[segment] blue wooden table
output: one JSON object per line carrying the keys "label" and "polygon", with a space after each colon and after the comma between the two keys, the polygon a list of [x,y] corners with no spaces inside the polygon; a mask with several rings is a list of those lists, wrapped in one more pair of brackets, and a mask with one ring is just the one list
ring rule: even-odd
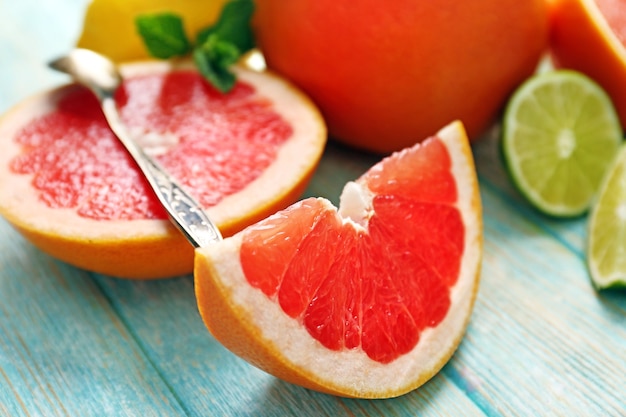
{"label": "blue wooden table", "polygon": [[[204,328],[196,308],[192,276],[154,282],[120,280],[80,270],[46,256],[28,243],[4,221],[0,219],[0,416],[419,416],[626,416],[626,292],[597,293],[590,284],[585,262],[586,220],[556,221],[537,214],[523,201],[507,179],[497,153],[497,128],[474,148],[484,208],[485,248],[481,287],[466,337],[447,367],[423,387],[400,398],[375,401],[343,399],[316,393],[282,382],[248,365],[220,346]],[[67,79],[46,69],[44,62],[68,50],[76,40],[86,0],[0,0],[0,113],[34,92],[63,82]],[[336,203],[343,183],[364,171],[375,159],[331,144],[306,194],[326,196]]]}

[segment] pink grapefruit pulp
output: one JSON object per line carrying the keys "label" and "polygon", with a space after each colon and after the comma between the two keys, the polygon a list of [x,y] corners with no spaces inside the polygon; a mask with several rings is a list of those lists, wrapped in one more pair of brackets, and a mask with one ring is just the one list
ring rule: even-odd
{"label": "pink grapefruit pulp", "polygon": [[[165,277],[191,272],[193,265],[193,249],[169,223],[165,213],[131,159],[110,131],[92,94],[81,87],[69,86],[27,100],[5,115],[0,123],[0,139],[7,151],[0,159],[0,213],[36,245],[55,256],[80,267],[112,275],[141,278]],[[226,236],[293,202],[304,189],[321,155],[325,141],[325,130],[321,118],[308,99],[284,81],[267,73],[238,69],[240,81],[232,92],[224,95],[214,90],[190,67],[173,67],[160,63],[143,63],[121,67],[128,77],[116,96],[123,118],[136,140],[151,154],[200,202]],[[151,252],[160,254],[159,259],[151,259]]]}
{"label": "pink grapefruit pulp", "polygon": [[310,198],[299,202],[217,244],[197,250],[195,271],[197,298],[201,314],[210,331],[228,348],[253,364],[280,378],[317,390],[345,396],[376,398],[400,395],[422,384],[439,370],[456,349],[468,320],[477,287],[482,247],[482,224],[477,182],[467,138],[461,124],[456,122],[421,144],[395,154],[376,165],[359,179],[346,185],[338,211],[328,200]]}

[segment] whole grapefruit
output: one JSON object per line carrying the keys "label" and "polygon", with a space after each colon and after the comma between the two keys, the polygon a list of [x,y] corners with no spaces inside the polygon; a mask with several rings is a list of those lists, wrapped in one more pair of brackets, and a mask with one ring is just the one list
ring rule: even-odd
{"label": "whole grapefruit", "polygon": [[414,0],[339,2],[332,0],[304,0],[287,2],[279,0],[258,0],[254,24],[258,44],[270,68],[286,76],[312,97],[325,116],[331,136],[348,144],[376,152],[388,152],[406,147],[436,132],[439,127],[457,118],[463,122],[471,139],[476,139],[488,126],[514,88],[533,72],[547,45],[548,18],[546,0]]}

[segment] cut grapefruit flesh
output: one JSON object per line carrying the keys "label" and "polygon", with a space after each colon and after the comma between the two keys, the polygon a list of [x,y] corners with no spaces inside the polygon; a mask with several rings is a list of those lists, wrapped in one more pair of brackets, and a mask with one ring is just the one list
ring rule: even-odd
{"label": "cut grapefruit flesh", "polygon": [[381,398],[397,396],[416,388],[433,376],[449,359],[459,344],[469,319],[478,285],[482,251],[482,219],[477,180],[467,136],[461,123],[455,121],[424,142],[384,159],[357,180],[346,184],[337,210],[328,200],[320,198],[305,199],[222,241],[196,250],[195,271],[196,295],[201,316],[211,333],[229,349],[254,365],[284,380],[316,390],[346,397]]}
{"label": "cut grapefruit flesh", "polygon": [[[109,129],[95,99],[89,91],[76,85],[69,85],[30,98],[9,111],[0,121],[0,139],[3,152],[0,156],[0,213],[35,245],[54,256],[79,267],[109,275],[133,278],[160,278],[190,273],[193,269],[193,248],[169,222],[163,209],[131,159]],[[190,65],[159,62],[143,62],[121,66],[125,81],[116,98],[130,131],[146,152],[151,154],[197,199],[226,237],[296,201],[306,186],[322,154],[326,138],[324,122],[313,104],[287,82],[269,73],[236,68],[239,82],[231,93],[224,95],[211,88]]]}

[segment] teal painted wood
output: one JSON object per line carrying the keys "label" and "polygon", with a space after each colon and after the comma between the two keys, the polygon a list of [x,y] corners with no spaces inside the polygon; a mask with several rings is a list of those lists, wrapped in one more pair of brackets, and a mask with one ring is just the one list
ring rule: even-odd
{"label": "teal painted wood", "polygon": [[[531,210],[507,180],[497,150],[497,131],[473,147],[479,172],[485,217],[485,252],[481,286],[468,332],[455,356],[438,375],[420,389],[396,399],[373,401],[344,399],[313,392],[276,380],[229,353],[207,333],[197,312],[191,276],[155,282],[136,282],[96,275],[61,263],[36,250],[0,219],[0,416],[418,416],[529,416],[542,415],[577,416],[626,416],[624,389],[626,385],[626,297],[624,293],[596,293],[590,284],[584,261],[586,219],[567,221],[551,220]],[[0,15],[7,24],[0,25],[0,112],[40,89],[62,82],[64,78],[45,69],[44,62],[72,46],[86,0],[0,1]],[[360,154],[331,143],[306,194],[326,196],[336,203],[344,182],[360,175],[379,158]]]}
{"label": "teal painted wood", "polygon": [[0,416],[38,415],[74,415],[78,416],[123,415],[123,411],[130,409],[142,410],[147,415],[175,415],[183,410],[129,332],[89,274],[58,262],[42,254],[24,241],[2,221],[0,225],[2,244],[0,261]]}
{"label": "teal painted wood", "polygon": [[282,416],[286,415],[321,416],[360,415],[364,416],[413,415],[412,411],[423,409],[419,415],[437,415],[443,411],[448,415],[482,415],[482,413],[465,394],[442,374],[421,390],[397,399],[382,401],[347,400],[313,392],[278,380],[258,370],[228,352],[208,334],[198,315],[193,292],[193,283],[191,277],[155,282],[137,282],[100,276],[96,279],[122,320],[134,335],[162,377],[169,382],[172,390],[190,415],[204,415],[208,410],[219,415],[254,416]]}
{"label": "teal painted wood", "polygon": [[87,0],[65,0],[61,1],[51,0],[26,0],[22,1],[0,0],[0,14],[3,23],[0,27],[0,99],[0,113],[4,111],[18,100],[35,93],[46,87],[55,85],[67,79],[63,75],[54,73],[46,68],[45,62],[67,51],[68,46],[74,44]]}

